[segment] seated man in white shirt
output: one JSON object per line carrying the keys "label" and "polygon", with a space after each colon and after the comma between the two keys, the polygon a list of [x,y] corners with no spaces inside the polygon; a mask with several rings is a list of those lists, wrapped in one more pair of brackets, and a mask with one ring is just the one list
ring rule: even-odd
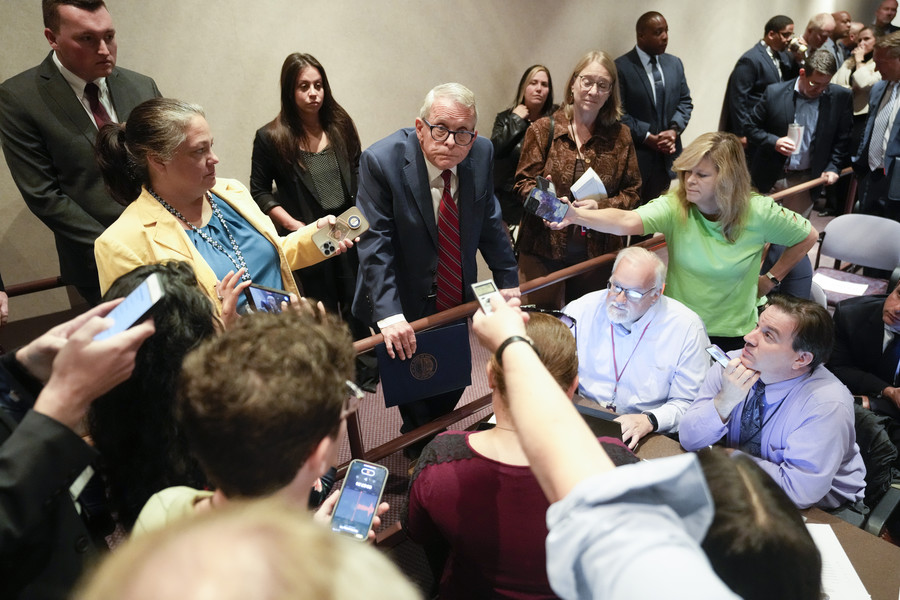
{"label": "seated man in white shirt", "polygon": [[680,418],[697,394],[711,362],[705,350],[709,343],[704,324],[694,312],[676,300],[662,296],[667,268],[657,255],[639,247],[629,247],[618,253],[607,290],[590,293],[566,306],[564,312],[576,320],[579,367],[579,393],[618,412],[625,443],[634,448],[642,437],[653,431],[677,433]]}

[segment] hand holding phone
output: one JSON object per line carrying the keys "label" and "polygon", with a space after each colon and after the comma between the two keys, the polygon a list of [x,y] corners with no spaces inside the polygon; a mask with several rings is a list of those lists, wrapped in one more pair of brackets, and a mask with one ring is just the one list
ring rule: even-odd
{"label": "hand holding phone", "polygon": [[290,294],[286,291],[252,284],[243,291],[248,301],[248,307],[251,312],[267,312],[277,314],[282,312],[281,307],[283,302],[290,305]]}
{"label": "hand holding phone", "polygon": [[331,256],[336,252],[341,241],[347,238],[354,239],[360,236],[368,230],[369,224],[357,206],[353,206],[337,217],[334,225],[317,230],[312,237],[313,242],[325,256]]}
{"label": "hand holding phone", "polygon": [[553,193],[534,187],[531,191],[524,204],[524,209],[529,212],[547,221],[554,223],[560,223],[565,217],[570,205],[561,201]]}

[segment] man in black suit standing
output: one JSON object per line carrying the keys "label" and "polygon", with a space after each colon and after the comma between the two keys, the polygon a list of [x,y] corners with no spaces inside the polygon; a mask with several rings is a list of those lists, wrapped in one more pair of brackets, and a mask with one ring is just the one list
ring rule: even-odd
{"label": "man in black suit standing", "polygon": [[124,121],[135,106],[145,100],[161,95],[154,81],[148,77],[116,67],[117,39],[112,19],[102,0],[43,0],[44,34],[53,50],[41,64],[11,78],[0,85],[0,138],[10,172],[29,209],[54,232],[62,277],[65,283],[74,285],[82,296],[93,304],[99,303],[100,293],[93,247],[94,241],[123,211],[106,192],[94,155],[94,143],[99,126],[111,121]]}
{"label": "man in black suit standing", "polygon": [[[828,50],[820,49],[808,58],[806,68],[801,70],[798,78],[772,85],[766,89],[761,100],[752,110],[746,133],[749,141],[757,146],[750,168],[752,182],[761,193],[785,189],[815,178],[826,177],[826,186],[835,183],[841,170],[849,164],[849,148],[852,123],[852,94],[850,90],[829,83],[836,70],[835,58]],[[794,195],[790,208],[801,212],[807,211],[811,207],[810,192],[801,196]],[[791,137],[789,129],[793,123],[802,127],[802,135],[798,140]]]}
{"label": "man in black suit standing", "polygon": [[[790,17],[778,15],[768,20],[764,28],[764,38],[739,58],[730,76],[723,106],[720,130],[733,133],[740,138],[745,148],[749,148],[745,131],[751,110],[759,101],[768,86],[789,78],[794,66],[790,55],[785,51],[794,33],[794,24]],[[748,162],[752,156],[748,151]]]}
{"label": "man in black suit standing", "polygon": [[900,284],[887,295],[863,296],[839,302],[834,311],[835,333],[834,348],[827,366],[850,390],[852,394],[866,397],[870,409],[878,413],[888,415],[900,420],[900,377],[897,370],[900,359]]}
{"label": "man in black suit standing", "polygon": [[615,60],[624,111],[623,121],[631,130],[642,179],[641,202],[645,203],[658,196],[667,189],[674,175],[671,170],[672,162],[682,148],[680,136],[688,124],[693,106],[681,59],[665,53],[668,41],[668,26],[665,18],[659,12],[647,12],[639,18],[636,25],[637,43],[635,48]]}

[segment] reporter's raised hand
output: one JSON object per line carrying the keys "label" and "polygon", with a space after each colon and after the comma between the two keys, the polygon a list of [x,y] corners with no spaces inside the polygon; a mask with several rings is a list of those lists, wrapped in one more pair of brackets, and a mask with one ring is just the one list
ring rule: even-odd
{"label": "reporter's raised hand", "polygon": [[494,296],[491,299],[492,314],[487,315],[480,309],[473,315],[473,328],[482,345],[493,353],[504,340],[515,335],[525,336],[525,324],[529,315],[520,310],[521,302],[520,298],[512,298],[505,302],[502,297]]}
{"label": "reporter's raised hand", "polygon": [[128,378],[134,369],[136,355],[140,346],[156,330],[152,320],[148,320],[112,337],[99,341],[93,339],[95,335],[109,327],[110,322],[98,317],[93,317],[72,333],[68,340],[59,351],[53,361],[51,377],[35,402],[34,410],[51,417],[73,429],[77,427],[84,417],[92,401]]}
{"label": "reporter's raised hand", "polygon": [[94,317],[103,317],[125,299],[123,297],[101,304],[67,322],[63,323],[52,328],[16,352],[16,360],[35,378],[45,383],[50,378],[53,361],[59,351],[65,344],[73,332],[79,329],[88,321]]}
{"label": "reporter's raised hand", "polygon": [[747,397],[749,390],[756,383],[760,376],[759,372],[749,369],[743,365],[739,357],[734,357],[724,369],[722,380],[722,387],[714,399],[714,404],[723,422],[727,422],[734,408]]}

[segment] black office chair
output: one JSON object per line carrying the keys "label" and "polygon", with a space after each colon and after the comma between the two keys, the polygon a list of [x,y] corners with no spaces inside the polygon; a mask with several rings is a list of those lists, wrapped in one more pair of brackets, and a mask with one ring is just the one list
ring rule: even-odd
{"label": "black office chair", "polygon": [[856,403],[855,407],[855,427],[857,434],[857,442],[866,467],[866,485],[864,502],[870,511],[861,528],[877,536],[881,535],[890,522],[900,516],[900,474],[895,467],[899,452],[886,430],[890,417],[878,415]]}

